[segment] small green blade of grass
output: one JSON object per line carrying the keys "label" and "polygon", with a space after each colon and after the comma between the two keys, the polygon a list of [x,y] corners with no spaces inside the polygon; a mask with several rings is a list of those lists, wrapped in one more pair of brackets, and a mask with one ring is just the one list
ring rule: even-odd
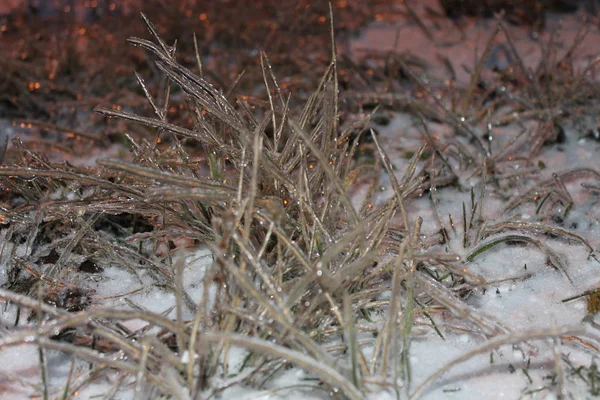
{"label": "small green blade of grass", "polygon": [[524,235],[508,235],[491,240],[488,242],[481,245],[470,253],[466,258],[466,262],[472,262],[477,257],[500,244],[508,242],[518,242],[534,244],[536,246],[546,254],[551,265],[555,267],[560,272],[572,283],[573,282],[568,273],[567,267],[561,257],[548,246],[540,241]]}

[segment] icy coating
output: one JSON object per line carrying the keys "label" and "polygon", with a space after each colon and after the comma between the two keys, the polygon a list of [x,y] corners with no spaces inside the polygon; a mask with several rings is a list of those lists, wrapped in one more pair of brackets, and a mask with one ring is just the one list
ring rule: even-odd
{"label": "icy coating", "polygon": [[[467,265],[469,274],[485,278],[486,284],[466,294],[468,306],[489,320],[491,328],[516,333],[545,329],[558,330],[580,326],[588,314],[585,298],[562,301],[597,286],[600,263],[583,243],[547,235],[543,240],[565,265],[565,272],[549,264],[546,254],[536,245],[520,242],[500,245],[473,257]],[[588,385],[571,371],[556,371],[555,362],[567,353],[571,365],[589,367],[594,361],[585,342],[574,346],[575,336],[565,333],[560,340],[539,340],[526,344],[504,344],[496,350],[485,350],[455,365],[415,394],[422,399],[553,399],[556,395],[548,388],[561,378],[564,392],[582,399],[589,395]],[[374,22],[357,37],[339,47],[357,60],[372,52],[413,53],[433,67],[428,70],[431,80],[452,81],[455,86],[468,86],[474,68],[496,26],[495,20],[479,20],[460,30],[449,19],[434,32],[433,42],[413,19],[401,15],[395,23]],[[460,325],[452,326],[454,319],[447,312],[435,317],[442,328],[443,338],[420,316],[415,324],[410,352],[411,387],[416,390],[438,369],[485,344],[485,337]],[[136,276],[113,265],[89,283],[89,288],[95,290],[96,306],[128,309],[137,304],[170,318],[176,318],[174,294],[152,285],[152,278],[141,272]],[[538,181],[552,180],[554,175],[576,168],[598,168],[599,140],[586,135],[589,129],[598,129],[597,121],[586,121],[564,127],[566,141],[542,149],[534,164],[542,166]],[[600,245],[600,220],[599,193],[580,184],[598,185],[598,179],[587,176],[569,176],[564,183],[573,200],[574,206],[559,225],[584,238],[596,252]],[[259,390],[235,384],[224,391],[221,398],[250,399],[328,399],[339,395],[315,388],[306,372],[294,367],[282,372]],[[21,399],[39,386],[38,352],[33,344],[0,352],[0,392],[3,399]],[[567,51],[580,28],[581,14],[550,16],[546,33],[533,35],[529,29],[511,26],[512,37],[528,68],[537,68],[542,56],[541,42],[547,41],[553,28],[558,28],[559,51]],[[409,163],[406,153],[416,151],[423,141],[419,124],[410,115],[399,112],[378,132],[400,179]],[[448,215],[453,216],[458,232],[448,231],[452,238],[448,250],[466,259],[470,254],[461,245],[463,203],[470,204],[469,186],[479,193],[479,177],[469,172],[459,177],[461,189],[445,188],[438,190],[440,213],[446,227],[450,227]],[[185,258],[184,285],[193,302],[199,302],[204,292],[203,276],[212,259],[208,250],[202,247],[176,256]],[[429,194],[409,202],[408,211],[411,225],[422,216],[424,234],[434,234],[441,229]],[[503,221],[502,212],[508,198],[517,195],[507,186],[504,198],[489,190],[482,213],[489,226]],[[482,72],[483,77],[494,69],[505,69],[514,61],[508,56],[506,39],[499,35]],[[577,68],[586,68],[600,53],[600,33],[592,28],[579,48]],[[59,389],[69,374],[70,358],[59,353],[49,353],[47,362],[51,365],[50,388]],[[517,121],[491,130],[493,149],[499,151],[525,127]],[[88,386],[76,396],[83,399],[104,395],[117,381]],[[238,371],[248,353],[245,349],[235,348],[229,352],[229,368]],[[531,203],[520,208],[519,221],[533,221],[537,211]],[[449,126],[430,124],[430,130],[442,140],[454,134]],[[384,173],[380,197],[382,202],[394,195],[389,179]],[[424,16],[428,7],[437,9],[436,1],[420,1],[414,7],[415,13]],[[586,319],[590,338],[598,338],[594,317]],[[396,399],[395,393],[384,392],[371,394],[371,399]],[[140,329],[142,321],[126,321],[125,325],[131,330]],[[376,331],[381,329],[385,320],[381,317],[373,322]],[[450,62],[457,76],[451,77],[443,59]],[[12,321],[11,311],[2,311],[2,321]],[[119,399],[135,398],[133,392],[120,392]],[[117,295],[137,291],[125,302]],[[362,348],[367,357],[373,352],[373,345]],[[184,308],[184,320],[193,319],[194,315]],[[215,288],[212,284],[208,298],[214,299]],[[513,164],[511,173],[519,174],[518,164]],[[5,281],[4,271],[0,270],[0,284]],[[225,379],[219,384],[226,386],[230,382]]]}

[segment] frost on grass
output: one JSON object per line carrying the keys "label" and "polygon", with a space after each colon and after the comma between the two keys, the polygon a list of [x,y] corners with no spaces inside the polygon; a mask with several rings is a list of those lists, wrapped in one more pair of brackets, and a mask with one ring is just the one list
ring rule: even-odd
{"label": "frost on grass", "polygon": [[[429,76],[426,66],[401,52],[364,56],[371,74],[359,74],[368,91],[340,90],[347,68],[362,68],[331,50],[329,64],[303,104],[282,88],[266,54],[260,54],[264,101],[235,93],[237,84],[221,89],[204,78],[203,65],[186,66],[178,61],[176,47],[163,41],[152,23],[144,17],[151,39],[131,38],[128,42],[145,50],[167,84],[149,86],[140,74],[135,75],[152,111],[151,116],[100,106],[96,112],[146,127],[153,134],[145,138],[125,135],[132,152],[129,159],[99,159],[96,168],[53,163],[14,139],[15,162],[0,169],[4,191],[2,195],[1,297],[5,302],[0,340],[2,358],[19,349],[35,353],[38,380],[27,382],[15,375],[8,380],[42,394],[119,394],[143,397],[203,398],[257,394],[361,399],[368,396],[406,397],[482,396],[493,382],[503,381],[512,396],[552,393],[557,396],[593,392],[598,348],[596,322],[585,313],[593,314],[598,240],[598,170],[592,165],[556,166],[557,152],[581,151],[577,130],[564,128],[579,118],[588,120],[596,107],[593,63],[581,66],[574,47],[559,54],[553,34],[541,39],[544,57],[535,70],[527,66],[505,20],[495,20],[464,87]],[[497,40],[504,42],[514,66],[492,69],[487,63]],[[428,29],[420,8],[409,11],[415,29]],[[173,122],[167,113],[171,104],[180,105],[187,117]],[[572,145],[564,150],[564,134]]]}

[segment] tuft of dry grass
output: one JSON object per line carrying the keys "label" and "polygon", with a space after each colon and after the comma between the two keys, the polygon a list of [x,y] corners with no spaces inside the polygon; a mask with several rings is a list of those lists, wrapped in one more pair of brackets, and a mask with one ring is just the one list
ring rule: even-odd
{"label": "tuft of dry grass", "polygon": [[[452,104],[450,88],[440,97],[436,83],[424,79],[404,55],[388,54],[382,68],[362,77],[371,91],[342,106],[344,69],[361,68],[338,56],[333,39],[334,26],[329,8],[330,60],[315,89],[298,99],[281,84],[266,52],[259,55],[262,95],[237,95],[245,76],[226,87],[217,86],[203,64],[196,45],[192,65],[180,62],[177,46],[166,41],[148,17],[142,16],[151,38],[129,38],[129,43],[143,50],[151,61],[149,70],[161,73],[164,85],[147,85],[142,71],[135,73],[152,115],[143,115],[103,105],[94,108],[100,115],[133,123],[147,135],[124,135],[132,154],[129,160],[102,159],[94,169],[53,162],[14,139],[11,164],[0,168],[3,235],[0,257],[9,277],[0,297],[15,310],[14,327],[0,334],[0,350],[32,342],[40,347],[40,364],[44,366],[44,350],[57,350],[89,363],[90,370],[64,384],[65,399],[91,382],[120,371],[112,393],[132,389],[138,398],[210,398],[238,383],[259,388],[280,370],[294,364],[345,398],[360,399],[377,390],[389,390],[401,398],[416,398],[445,371],[472,357],[508,344],[526,346],[533,340],[589,336],[589,332],[579,327],[515,333],[465,301],[470,293],[489,284],[485,277],[471,271],[471,262],[496,246],[530,243],[542,250],[551,264],[570,279],[568,262],[547,244],[548,239],[572,241],[596,253],[584,237],[551,223],[577,206],[564,182],[572,179],[600,177],[597,170],[578,168],[536,182],[534,159],[543,146],[557,141],[555,129],[559,114],[581,108],[582,90],[594,90],[583,71],[559,68],[575,54],[532,74],[525,67],[501,19],[487,46],[502,32],[517,63],[517,76],[496,75],[493,82],[481,72],[489,51],[476,63],[468,89],[452,88],[465,96],[460,105]],[[141,275],[150,276],[155,285],[175,294],[174,319],[131,303],[128,310],[96,306],[94,294],[72,276],[82,256],[89,264],[119,265],[141,283]],[[411,381],[410,358],[411,339],[432,331],[441,337],[458,329],[486,339],[485,343],[437,370],[415,388]],[[374,120],[399,109],[410,112],[423,131],[423,144],[411,153],[400,172],[374,129]],[[186,291],[182,278],[187,267],[183,249],[168,249],[179,237],[210,250],[212,261],[202,277],[203,293],[198,302]],[[510,123],[511,117],[536,122],[536,126],[499,145],[482,140],[481,129]],[[462,215],[442,215],[438,193],[448,187],[470,193],[470,203],[463,203]],[[410,203],[428,193],[435,211],[435,222],[410,213]],[[233,346],[249,351],[242,371],[232,371],[228,358]],[[443,143],[430,133],[432,123],[444,122],[457,134]],[[513,194],[496,214],[484,207],[489,196],[500,196],[509,189]],[[370,108],[371,93],[381,97],[381,85],[390,84],[391,102]],[[375,80],[391,65],[398,66],[404,76]],[[394,194],[388,199],[377,194],[385,174]],[[538,217],[534,222],[521,220],[517,211],[530,206]],[[371,108],[362,118],[342,120],[351,110]],[[519,162],[527,167],[517,181],[508,171]],[[147,326],[134,332],[122,324],[141,319]],[[181,105],[176,119],[169,113],[171,104]],[[404,96],[396,95],[404,85],[414,88]],[[440,226],[436,232],[423,228],[425,223]],[[552,59],[551,42],[543,60]],[[557,354],[556,371],[563,365]]]}

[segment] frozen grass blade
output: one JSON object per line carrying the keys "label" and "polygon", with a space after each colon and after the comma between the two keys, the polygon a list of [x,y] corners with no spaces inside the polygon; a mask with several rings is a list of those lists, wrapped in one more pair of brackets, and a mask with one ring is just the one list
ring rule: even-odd
{"label": "frozen grass blade", "polygon": [[479,82],[481,73],[486,62],[488,58],[495,41],[495,39],[500,31],[501,19],[499,18],[497,22],[494,30],[487,42],[486,46],[482,55],[479,61],[476,66],[474,73],[473,73],[465,96],[463,101],[461,110],[460,114],[462,118],[466,118],[469,105],[472,104],[473,91],[478,82]]}
{"label": "frozen grass blade", "polygon": [[503,206],[503,213],[505,213],[513,210],[523,203],[528,200],[538,200],[541,196],[549,191],[556,183],[557,179],[563,180],[580,179],[586,177],[591,177],[596,179],[600,179],[600,172],[591,168],[574,168],[557,174],[551,178],[537,183],[537,185],[523,193],[512,198]]}
{"label": "frozen grass blade", "polygon": [[98,163],[107,167],[120,170],[139,177],[177,185],[187,187],[196,188],[233,193],[235,188],[222,183],[212,182],[208,182],[205,180],[200,180],[157,170],[150,168],[141,167],[137,165],[129,163],[113,160],[98,160]]}
{"label": "frozen grass blade", "polygon": [[546,101],[547,99],[543,97],[540,87],[538,82],[534,80],[533,74],[525,67],[525,64],[518,50],[517,50],[509,30],[504,22],[500,22],[500,26],[507,40],[512,53],[515,57],[517,61],[518,66],[524,78],[528,83],[530,88],[533,90],[536,97],[540,105],[547,106]]}
{"label": "frozen grass blade", "polygon": [[349,399],[356,400],[361,400],[364,398],[362,393],[349,381],[334,369],[323,363],[318,362],[314,359],[296,351],[281,346],[265,340],[234,334],[224,334],[213,332],[207,332],[200,335],[200,340],[208,341],[212,343],[217,343],[226,340],[236,345],[245,347],[260,353],[266,354],[287,360],[314,374],[333,387],[342,391]]}
{"label": "frozen grass blade", "polygon": [[546,225],[542,224],[522,221],[508,221],[492,225],[486,227],[484,231],[485,236],[489,236],[508,230],[521,230],[530,234],[536,234],[545,233],[555,235],[563,238],[567,240],[574,240],[584,245],[590,252],[594,251],[593,247],[581,236],[561,228]]}
{"label": "frozen grass blade", "polygon": [[437,379],[443,374],[455,366],[464,362],[479,354],[485,354],[504,345],[516,344],[528,341],[571,335],[580,335],[585,333],[585,327],[577,326],[579,327],[568,327],[533,331],[516,334],[509,334],[496,337],[492,339],[463,355],[453,360],[440,368],[417,387],[410,397],[412,399],[418,399],[424,391]]}
{"label": "frozen grass blade", "polygon": [[415,273],[415,282],[417,290],[421,290],[432,298],[446,308],[457,317],[469,321],[479,328],[485,336],[495,336],[499,334],[507,333],[510,331],[498,323],[492,318],[482,313],[473,307],[468,305],[463,301],[455,296],[450,290],[441,284],[423,273]]}
{"label": "frozen grass blade", "polygon": [[247,274],[243,274],[239,269],[221,255],[216,247],[209,245],[220,265],[224,267],[236,278],[236,282],[241,286],[246,293],[257,301],[263,307],[268,310],[270,316],[283,326],[285,330],[290,332],[312,355],[317,360],[322,362],[330,359],[316,345],[311,339],[292,325],[292,321],[288,320],[283,312],[274,306],[269,299],[257,290],[247,276]]}
{"label": "frozen grass blade", "polygon": [[64,251],[58,260],[45,271],[46,276],[53,277],[60,273],[62,269],[68,258],[71,254],[72,249],[80,242],[85,235],[89,233],[90,227],[97,221],[101,214],[97,213],[98,214],[93,215],[86,221],[79,217],[77,221],[80,226],[76,233],[70,242],[66,246]]}
{"label": "frozen grass blade", "polygon": [[112,183],[112,182],[88,175],[78,174],[69,171],[55,170],[43,170],[2,167],[0,170],[0,176],[14,176],[26,179],[34,179],[37,177],[45,177],[59,179],[70,179],[85,183],[96,185],[103,188],[115,190],[139,198],[143,197],[142,193],[130,187],[123,185]]}
{"label": "frozen grass blade", "polygon": [[393,361],[397,359],[396,353],[392,354],[389,349],[395,346],[397,330],[397,322],[398,315],[401,311],[400,306],[401,286],[401,282],[406,273],[403,267],[404,259],[404,253],[406,246],[404,241],[401,246],[399,255],[393,262],[393,271],[389,304],[387,312],[387,317],[383,328],[377,340],[371,363],[371,374],[374,374],[376,365],[380,363],[380,373],[384,380],[388,375],[389,363],[395,366]]}
{"label": "frozen grass blade", "polygon": [[466,260],[467,262],[471,262],[478,256],[500,244],[508,242],[515,242],[530,243],[536,246],[545,253],[548,259],[549,263],[565,276],[572,284],[573,282],[567,271],[567,267],[561,257],[548,246],[540,241],[524,235],[507,235],[502,237],[491,240],[481,245],[467,255]]}
{"label": "frozen grass blade", "polygon": [[147,363],[150,350],[150,344],[148,339],[142,341],[141,348],[142,346],[142,353],[139,362],[138,367],[138,371],[136,374],[136,382],[134,390],[134,400],[140,400],[143,395],[142,393],[144,384],[146,379],[147,367]]}
{"label": "frozen grass blade", "polygon": [[[383,164],[387,173],[395,193],[395,199],[400,208],[405,230],[409,230],[409,223],[404,204],[404,195],[403,191],[404,187],[399,184],[397,180],[388,156],[381,147],[375,134],[371,131],[371,135],[379,153]],[[417,161],[417,158],[425,147],[421,147],[421,152],[417,152],[414,156],[408,169],[415,168],[411,166]],[[408,256],[411,257],[412,253],[409,245],[407,251]],[[407,176],[412,174],[407,173]]]}
{"label": "frozen grass blade", "polygon": [[350,355],[352,381],[355,387],[359,389],[361,385],[360,378],[360,373],[359,358],[364,359],[357,342],[357,333],[354,321],[354,315],[350,297],[346,291],[343,296],[343,310],[344,314],[343,316],[345,323],[345,338],[348,344]]}
{"label": "frozen grass blade", "polygon": [[317,159],[322,169],[327,176],[338,191],[340,200],[344,204],[346,211],[352,219],[355,226],[358,222],[358,216],[347,194],[343,184],[330,165],[325,155],[303,131],[300,125],[289,119],[289,122],[294,131],[304,142],[306,146]]}
{"label": "frozen grass blade", "polygon": [[416,264],[411,260],[408,265],[406,280],[406,291],[404,305],[404,311],[402,317],[402,348],[400,360],[400,365],[404,386],[405,393],[409,394],[412,378],[411,373],[409,352],[410,350],[411,333],[413,325],[414,311],[414,290],[415,286],[414,279]]}

